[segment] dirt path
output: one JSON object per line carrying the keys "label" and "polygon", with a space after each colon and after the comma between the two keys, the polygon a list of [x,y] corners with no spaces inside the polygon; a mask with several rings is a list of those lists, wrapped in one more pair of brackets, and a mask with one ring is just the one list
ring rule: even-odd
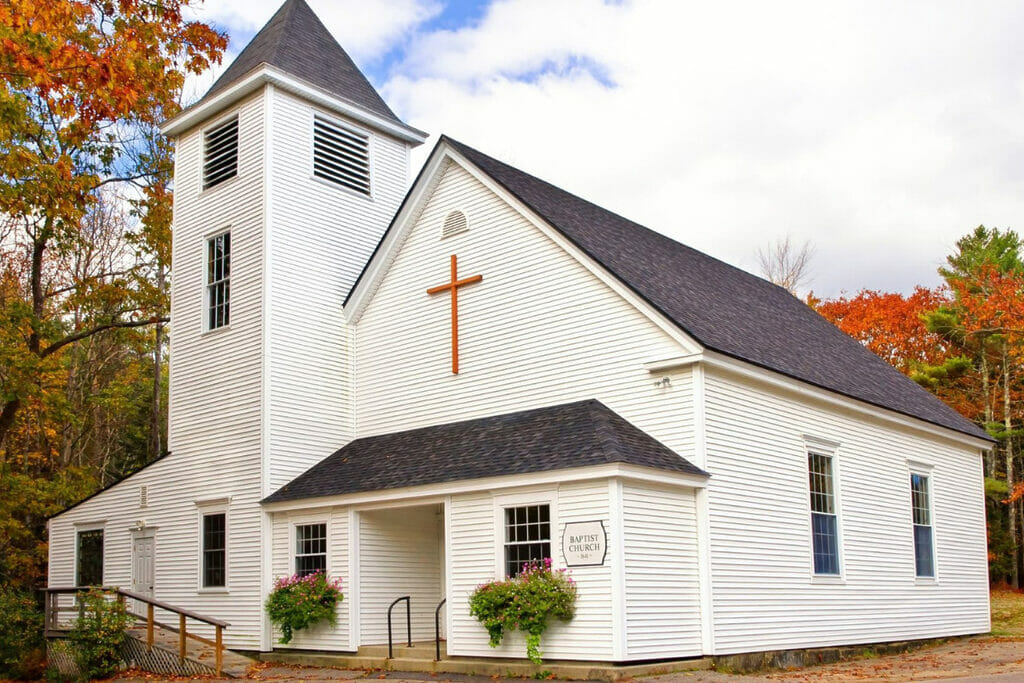
{"label": "dirt path", "polygon": [[949,679],[981,680],[995,675],[1000,683],[1016,680],[1024,681],[1024,638],[978,637],[956,641],[906,654],[864,659],[788,672],[774,672],[761,675],[739,676],[710,672],[672,675],[649,679],[647,683],[703,683],[732,681],[746,683],[836,681],[925,681]]}

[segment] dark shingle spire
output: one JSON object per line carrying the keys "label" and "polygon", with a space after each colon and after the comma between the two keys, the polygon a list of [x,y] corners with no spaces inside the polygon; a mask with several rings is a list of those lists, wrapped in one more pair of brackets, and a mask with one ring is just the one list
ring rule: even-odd
{"label": "dark shingle spire", "polygon": [[256,35],[201,99],[206,99],[226,89],[262,64],[267,64],[394,122],[402,123],[304,0],[286,0],[270,20]]}

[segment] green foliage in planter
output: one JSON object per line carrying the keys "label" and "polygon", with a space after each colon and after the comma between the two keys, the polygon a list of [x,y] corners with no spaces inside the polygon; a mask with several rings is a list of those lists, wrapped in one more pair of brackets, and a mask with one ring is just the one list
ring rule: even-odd
{"label": "green foliage in planter", "polygon": [[18,590],[8,586],[0,586],[0,614],[3,618],[3,625],[0,629],[0,679],[36,679],[40,677],[45,663],[45,649],[43,639],[43,614],[35,597],[28,591]]}
{"label": "green foliage in planter", "polygon": [[574,616],[577,591],[575,581],[563,570],[552,571],[550,558],[545,558],[543,565],[530,562],[518,576],[501,581],[494,581],[478,586],[470,598],[470,614],[482,622],[488,632],[490,647],[497,647],[501,642],[506,631],[519,630],[525,634],[528,659],[541,665],[540,641],[550,619],[555,618],[568,623]]}
{"label": "green foliage in planter", "polygon": [[326,621],[333,625],[336,623],[336,605],[343,600],[342,585],[341,578],[329,580],[324,572],[318,571],[312,574],[302,577],[295,575],[279,578],[265,604],[265,609],[271,620],[281,631],[280,643],[286,644],[292,640],[293,632]]}
{"label": "green foliage in planter", "polygon": [[109,678],[119,671],[122,660],[122,651],[132,619],[127,613],[125,605],[122,601],[110,599],[107,593],[99,588],[92,588],[88,592],[80,593],[77,598],[82,606],[79,615],[70,633],[70,638],[81,675],[87,679]]}

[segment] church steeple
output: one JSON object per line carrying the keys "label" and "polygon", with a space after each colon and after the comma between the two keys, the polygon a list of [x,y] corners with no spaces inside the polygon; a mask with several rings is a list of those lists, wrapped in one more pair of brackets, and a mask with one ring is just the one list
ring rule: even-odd
{"label": "church steeple", "polygon": [[267,64],[386,118],[401,123],[360,70],[304,0],[287,0],[205,94],[204,100],[229,87],[262,64]]}

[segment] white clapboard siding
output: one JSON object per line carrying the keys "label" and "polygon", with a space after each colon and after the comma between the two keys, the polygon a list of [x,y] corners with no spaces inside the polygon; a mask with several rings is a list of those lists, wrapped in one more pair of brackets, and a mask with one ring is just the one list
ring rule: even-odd
{"label": "white clapboard siding", "polygon": [[[643,363],[679,355],[680,347],[653,323],[462,168],[454,164],[448,167],[356,326],[357,437],[594,398],[681,453],[692,452],[692,399],[688,371],[679,374],[669,388],[658,387]],[[451,254],[457,254],[460,277],[482,274],[483,282],[459,288],[460,375],[451,374],[450,341],[450,305],[448,295],[426,295],[427,288],[448,282]],[[444,218],[455,209],[465,212],[469,230],[441,239]]]}
{"label": "white clapboard siding", "polygon": [[[715,371],[707,373],[707,468],[712,475],[709,486],[711,568],[713,579],[715,653],[722,653],[900,640],[987,632],[989,623],[982,469],[979,454],[973,449],[866,419]],[[834,583],[812,579],[805,435],[838,443],[835,458],[840,518],[842,582]],[[931,464],[936,544],[937,582],[915,581],[908,460]]]}
{"label": "white clapboard siding", "polygon": [[626,482],[622,488],[622,500],[625,594],[626,656],[631,659],[698,656],[702,654],[699,569],[695,500],[693,489],[658,488]]}
{"label": "white clapboard siding", "polygon": [[[565,522],[602,520],[609,531],[609,557],[604,566],[572,569],[572,575],[578,586],[577,613],[570,623],[552,621],[542,640],[542,651],[545,657],[555,659],[609,659],[613,657],[614,627],[615,621],[612,617],[612,556],[619,542],[611,532],[608,481],[600,481],[563,484],[555,489],[536,489],[537,501],[546,502],[553,496],[552,551],[556,568],[564,563],[559,545]],[[525,640],[518,632],[508,634],[499,648],[489,648],[487,631],[469,612],[469,597],[479,584],[495,579],[503,572],[497,563],[503,539],[495,525],[501,504],[488,493],[456,496],[452,498],[449,562],[451,591],[448,600],[451,627],[448,644],[449,654],[470,656],[522,657],[525,653]],[[529,496],[530,488],[516,491]]]}
{"label": "white clapboard siding", "polygon": [[269,226],[266,284],[268,300],[267,319],[270,473],[266,483],[272,492],[345,444],[352,436],[351,372],[352,360],[341,306],[347,293],[384,232],[407,190],[408,144],[362,128],[371,138],[372,198],[313,175],[313,106],[279,89],[270,90],[272,138],[270,143]]}
{"label": "white clapboard siding", "polygon": [[[386,644],[388,640],[387,623],[387,610],[392,601],[402,596],[410,596],[413,641],[434,640],[434,611],[443,596],[441,560],[442,531],[443,526],[441,505],[358,512],[359,538],[360,645]],[[392,614],[394,642],[404,642],[406,635],[406,608],[404,602],[395,607]]]}
{"label": "white clapboard siding", "polygon": [[314,513],[277,513],[273,516],[272,569],[274,580],[294,574],[294,535],[292,530],[295,525],[325,522],[328,526],[328,576],[332,579],[341,578],[344,598],[336,610],[336,625],[327,622],[293,633],[293,638],[289,644],[279,644],[280,632],[275,628],[273,634],[275,648],[286,649],[307,649],[337,651],[351,651],[351,631],[350,608],[353,587],[350,582],[349,571],[349,518],[347,508],[340,507],[319,510]]}
{"label": "white clapboard siding", "polygon": [[[238,176],[202,191],[202,132],[199,128],[179,138],[176,148],[171,347],[168,457],[50,522],[50,585],[66,585],[74,582],[74,524],[105,520],[105,583],[131,587],[131,527],[141,520],[155,529],[155,598],[231,623],[224,636],[229,647],[259,649],[261,628],[261,510],[260,425],[263,204],[262,194],[264,98],[256,93],[223,116],[239,116],[239,157]],[[199,500],[228,499],[228,592],[199,591]],[[229,228],[232,234],[230,327],[203,334],[204,249],[206,237]],[[139,508],[139,485],[148,485],[148,507]]]}

